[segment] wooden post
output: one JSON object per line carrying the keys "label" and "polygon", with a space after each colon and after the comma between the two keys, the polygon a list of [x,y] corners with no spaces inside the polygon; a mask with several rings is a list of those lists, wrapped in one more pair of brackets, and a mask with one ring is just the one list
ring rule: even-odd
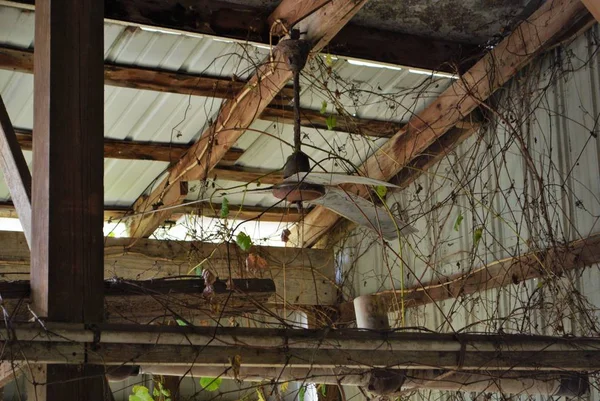
{"label": "wooden post", "polygon": [[[91,324],[101,322],[103,317],[103,2],[91,0],[37,0],[35,13],[34,118],[32,214],[31,283],[33,308],[38,317],[53,321]],[[28,399],[47,400],[104,400],[105,379],[103,367],[86,365],[45,365],[35,376],[35,382]]]}

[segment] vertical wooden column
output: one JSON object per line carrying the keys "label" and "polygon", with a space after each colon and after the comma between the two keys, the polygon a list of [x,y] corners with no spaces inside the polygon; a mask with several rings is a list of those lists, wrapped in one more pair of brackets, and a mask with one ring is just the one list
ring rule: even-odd
{"label": "vertical wooden column", "polygon": [[[103,54],[103,1],[91,0],[36,0],[35,21],[34,106],[32,217],[31,284],[33,306],[36,313],[49,321],[91,323],[101,322],[103,318]],[[99,400],[105,398],[103,367],[87,366],[46,365],[36,377],[35,394],[28,399],[46,400]]]}

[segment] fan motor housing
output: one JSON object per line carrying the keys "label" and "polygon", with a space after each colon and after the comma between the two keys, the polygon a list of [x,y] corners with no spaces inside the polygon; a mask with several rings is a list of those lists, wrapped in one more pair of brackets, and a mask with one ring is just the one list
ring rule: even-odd
{"label": "fan motor housing", "polygon": [[325,188],[321,185],[305,183],[299,182],[301,183],[287,183],[276,185],[273,188],[272,192],[275,197],[279,199],[285,200],[291,203],[301,202],[314,200],[320,198],[325,195]]}

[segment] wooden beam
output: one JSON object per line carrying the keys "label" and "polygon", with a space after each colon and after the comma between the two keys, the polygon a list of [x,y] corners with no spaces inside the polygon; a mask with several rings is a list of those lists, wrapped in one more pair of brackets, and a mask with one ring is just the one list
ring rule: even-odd
{"label": "wooden beam", "polygon": [[31,174],[19,144],[13,127],[1,96],[0,99],[0,167],[3,173],[4,179],[7,185],[12,199],[18,212],[18,216],[24,231],[28,244],[31,245]]}
{"label": "wooden beam", "polygon": [[[103,69],[103,3],[93,0],[66,1],[58,0],[37,0],[36,5],[35,32],[35,47],[37,51],[34,67],[34,122],[32,210],[31,287],[32,310],[40,317],[56,321],[90,324],[101,323],[104,313],[103,284],[103,134],[104,112]],[[41,401],[75,399],[100,400],[104,398],[104,368],[101,364],[66,365],[57,360],[55,364],[41,366],[28,387],[28,397]]]}
{"label": "wooden beam", "polygon": [[[129,25],[138,25],[171,29],[179,31],[221,36],[245,42],[249,40],[255,42],[269,45],[271,22],[278,17],[286,19],[284,13],[268,18],[264,9],[225,1],[212,0],[199,6],[196,0],[165,0],[158,2],[146,0],[106,0],[105,18],[123,22]],[[349,23],[329,44],[329,52],[335,55],[418,68],[437,70],[454,73],[456,69],[455,65],[468,58],[476,56],[480,51],[479,46],[371,28]],[[8,2],[13,6],[31,9],[34,0],[18,0]],[[387,46],[380,45],[386,42]]]}
{"label": "wooden beam", "polygon": [[593,371],[600,369],[600,340],[596,338],[535,336],[527,335],[482,335],[453,333],[447,334],[396,332],[379,332],[348,330],[251,329],[224,327],[211,327],[140,325],[113,325],[101,324],[93,327],[47,322],[45,326],[13,323],[10,328],[0,327],[3,339],[18,339],[1,341],[4,352],[14,360],[27,362],[80,364],[84,362],[111,365],[132,365],[209,366],[231,368],[231,358],[240,355],[244,367],[328,368],[369,369],[379,368],[394,369],[431,369],[557,372]]}
{"label": "wooden beam", "polygon": [[[142,142],[126,140],[117,140],[106,138],[104,140],[104,157],[109,158],[129,160],[145,160],[169,162],[170,163],[179,160],[185,153],[189,149],[189,145],[153,142]],[[31,130],[19,129],[15,129],[17,140],[22,150],[32,150],[33,137]],[[245,150],[231,147],[219,164],[219,166],[228,167],[233,166],[243,154]]]}
{"label": "wooden beam", "polygon": [[[184,181],[205,179],[209,171],[214,168],[226,152],[239,138],[250,125],[263,111],[273,98],[292,76],[292,72],[287,65],[281,52],[275,50],[274,59],[260,66],[250,80],[246,89],[242,91],[232,100],[225,103],[212,126],[205,130],[198,141],[175,166],[169,170],[169,175],[147,196],[140,197],[134,204],[134,210],[143,216],[130,225],[130,234],[134,237],[148,237],[170,214],[169,210],[144,215],[143,213],[155,210],[157,205],[171,206],[182,203],[186,196],[180,192],[180,184]],[[307,33],[306,40],[312,41],[312,52],[319,52],[328,42],[367,1],[343,0],[318,8],[318,1],[302,0],[314,5],[316,10],[303,19],[301,28]],[[284,0],[279,7],[284,7],[290,2],[297,4],[296,0]]]}
{"label": "wooden beam", "polygon": [[[296,222],[301,218],[296,208],[242,206],[231,204],[229,206],[230,210],[229,219],[234,219],[239,221],[254,220],[266,222],[274,222],[285,223]],[[183,206],[177,209],[172,217],[174,221],[177,217],[177,219],[183,215],[204,216],[220,218],[221,204],[214,204],[202,203],[202,204]],[[131,210],[126,208],[107,205],[104,211],[104,221],[111,222],[118,222],[123,219],[132,214]],[[10,202],[0,202],[0,218],[18,218],[14,205]]]}
{"label": "wooden beam", "polygon": [[[568,272],[574,269],[592,266],[600,262],[600,233],[585,239],[574,241],[566,245],[534,252],[530,252],[520,256],[502,259],[474,269],[466,273],[457,274],[427,283],[423,283],[403,291],[386,291],[376,294],[384,299],[390,311],[400,310],[399,301],[402,297],[406,308],[416,307],[445,300],[489,290],[518,284],[531,279],[554,278],[562,277]],[[352,302],[346,302],[340,308],[340,323],[346,323],[354,321],[354,308]]]}
{"label": "wooden beam", "polygon": [[[455,82],[424,110],[410,120],[408,124],[399,131],[361,165],[360,174],[373,178],[387,181],[408,165],[417,156],[448,131],[537,56],[566,30],[588,14],[581,2],[569,0],[557,0],[544,3],[534,14],[521,24],[507,37]],[[339,215],[322,207],[316,207],[306,217],[291,239],[294,243],[304,246],[311,246],[340,219]],[[365,196],[368,188],[345,186],[346,190]]]}
{"label": "wooden beam", "polygon": [[[233,279],[227,282],[218,280],[207,290],[204,279],[192,276],[177,279],[126,280],[112,278],[104,282],[105,312],[105,321],[115,323],[117,322],[147,324],[158,321],[163,321],[175,323],[177,319],[184,319],[188,324],[207,319],[217,319],[224,316],[240,315],[244,313],[251,313],[261,310],[275,295],[275,285],[272,279]],[[26,306],[30,296],[30,285],[28,281],[12,281],[10,282],[0,282],[0,292],[3,296],[3,306],[14,321],[28,321],[32,316]],[[11,373],[0,370],[0,387],[2,384],[2,377]]]}
{"label": "wooden beam", "polygon": [[600,1],[596,0],[582,0],[582,2],[593,16],[596,20],[600,22]]}
{"label": "wooden beam", "polygon": [[[331,305],[336,303],[336,287],[334,281],[334,267],[333,252],[329,250],[312,250],[293,248],[254,246],[250,252],[263,258],[266,264],[260,268],[248,268],[246,261],[249,253],[241,251],[235,244],[214,244],[195,241],[171,241],[140,239],[134,246],[130,246],[130,239],[106,237],[104,241],[104,278],[109,279],[114,278],[128,280],[145,280],[192,275],[196,274],[196,267],[209,270],[216,276],[225,281],[231,278],[258,278],[273,279],[276,289],[276,295],[269,298],[265,305],[275,306],[290,305]],[[0,232],[0,279],[9,281],[22,280],[30,280],[30,254],[23,234],[18,232]]]}
{"label": "wooden beam", "polygon": [[[234,94],[243,90],[247,83],[229,78],[220,78],[169,71],[112,64],[106,63],[104,72],[105,85],[180,94],[228,99],[232,98]],[[400,127],[399,123],[355,117],[349,115],[343,116],[337,115],[335,131],[345,132],[378,137],[391,137]],[[264,109],[258,118],[283,124],[293,124],[293,110],[288,105],[293,95],[290,87],[284,87],[277,95],[272,103]],[[0,47],[0,68],[25,73],[33,73],[33,52],[29,50]],[[301,125],[310,128],[327,129],[326,119],[329,115],[323,115],[317,110],[301,109]]]}

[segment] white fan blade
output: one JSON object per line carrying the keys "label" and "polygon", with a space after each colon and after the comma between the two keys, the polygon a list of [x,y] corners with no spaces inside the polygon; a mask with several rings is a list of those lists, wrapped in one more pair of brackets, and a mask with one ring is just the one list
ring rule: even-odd
{"label": "white fan blade", "polygon": [[340,189],[328,187],[324,196],[320,198],[306,203],[323,206],[358,224],[382,233],[383,237],[388,240],[392,240],[398,237],[397,227],[401,233],[405,235],[417,232],[418,231],[395,216],[393,219],[389,212],[385,208],[378,206],[363,198],[352,194],[347,193]]}
{"label": "white fan blade", "polygon": [[396,185],[383,181],[363,176],[342,174],[323,172],[301,172],[288,177],[283,181],[287,183],[292,182],[303,182],[322,185],[331,185],[335,186],[343,183],[360,184],[375,186],[397,187]]}

